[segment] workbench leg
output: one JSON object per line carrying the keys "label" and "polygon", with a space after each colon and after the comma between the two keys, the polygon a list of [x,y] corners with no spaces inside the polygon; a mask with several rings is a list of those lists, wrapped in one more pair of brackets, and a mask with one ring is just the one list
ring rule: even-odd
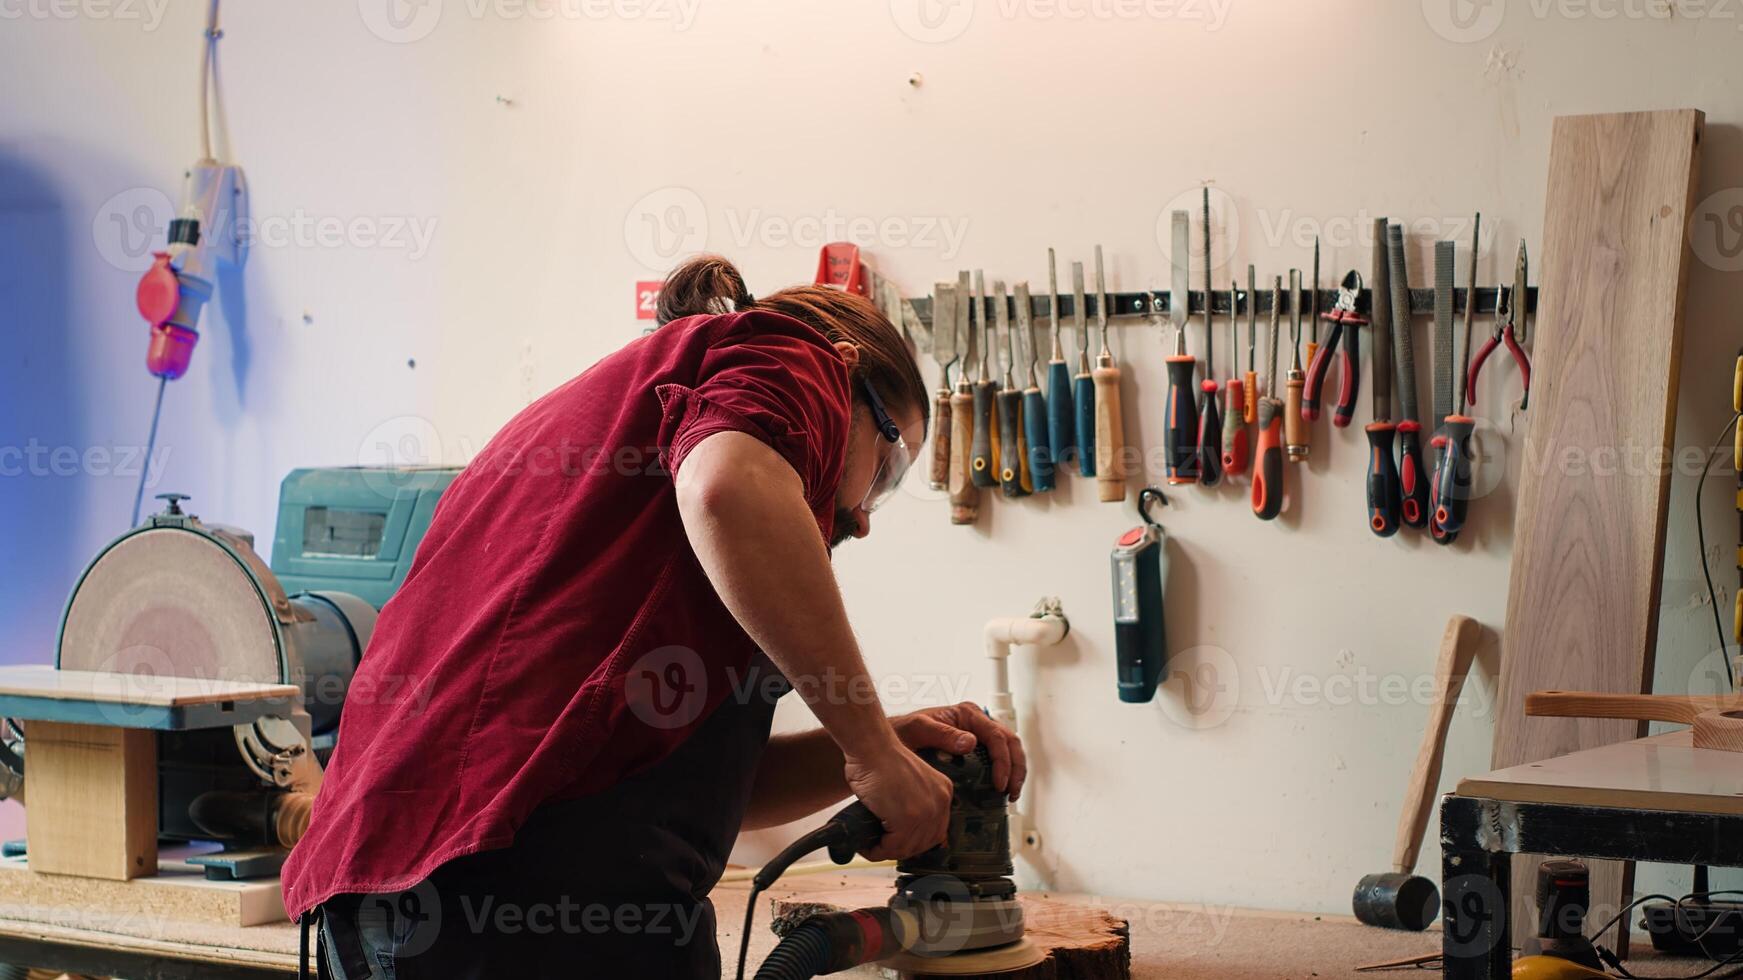
{"label": "workbench leg", "polygon": [[1443,976],[1449,980],[1504,980],[1511,975],[1512,949],[1509,900],[1511,855],[1486,851],[1477,848],[1446,850],[1443,843]]}

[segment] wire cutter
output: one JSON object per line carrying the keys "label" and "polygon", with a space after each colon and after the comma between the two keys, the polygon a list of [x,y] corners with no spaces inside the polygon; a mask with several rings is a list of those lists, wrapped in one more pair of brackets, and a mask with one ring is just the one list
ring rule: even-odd
{"label": "wire cutter", "polygon": [[1520,405],[1520,411],[1527,409],[1531,378],[1531,362],[1526,352],[1518,342],[1517,335],[1523,329],[1528,263],[1526,245],[1521,239],[1518,253],[1513,286],[1506,294],[1507,300],[1505,314],[1501,313],[1502,290],[1497,286],[1497,307],[1495,331],[1472,360],[1467,378],[1466,389],[1469,403],[1475,407],[1478,375],[1487,358],[1500,344],[1505,343],[1521,373],[1523,393]]}
{"label": "wire cutter", "polygon": [[[1338,427],[1347,427],[1352,419],[1359,388],[1359,327],[1369,321],[1357,312],[1357,301],[1364,285],[1359,271],[1351,270],[1341,282],[1333,309],[1319,316],[1332,324],[1327,341],[1315,350],[1306,376],[1302,404],[1302,416],[1308,421],[1316,421],[1321,413],[1321,393],[1332,357],[1339,358],[1341,371],[1339,399],[1334,409],[1333,424]],[[1346,339],[1345,348],[1339,356],[1338,348],[1341,337]]]}

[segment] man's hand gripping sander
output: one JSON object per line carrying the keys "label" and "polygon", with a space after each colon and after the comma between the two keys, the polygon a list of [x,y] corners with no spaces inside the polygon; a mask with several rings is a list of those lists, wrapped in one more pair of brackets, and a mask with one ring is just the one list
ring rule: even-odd
{"label": "man's hand gripping sander", "polygon": [[[896,890],[887,906],[812,915],[793,928],[758,969],[755,980],[802,980],[905,953],[934,957],[1007,945],[1023,939],[1023,916],[1014,885],[1006,794],[993,787],[991,758],[984,746],[964,757],[930,750],[920,755],[952,781],[953,793],[947,843],[898,863]],[[835,863],[844,864],[882,838],[882,821],[861,802],[855,802],[781,852],[754,877],[742,936],[737,977],[741,980],[757,897],[799,859],[823,847]]]}

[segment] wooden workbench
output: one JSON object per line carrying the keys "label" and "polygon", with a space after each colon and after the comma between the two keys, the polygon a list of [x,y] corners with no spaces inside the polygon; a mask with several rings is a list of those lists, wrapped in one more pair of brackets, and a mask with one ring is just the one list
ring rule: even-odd
{"label": "wooden workbench", "polygon": [[[1437,929],[1422,933],[1393,932],[1362,926],[1349,916],[1255,911],[1222,906],[1093,898],[1049,892],[1055,898],[1101,905],[1130,922],[1134,980],[1278,980],[1282,978],[1351,977],[1356,966],[1438,952],[1442,940]],[[146,919],[112,912],[8,906],[0,899],[0,962],[33,963],[99,975],[123,975],[136,980],[199,980],[285,978],[294,976],[298,929],[290,924],[235,928]],[[722,884],[715,893],[724,979],[731,977],[747,889],[743,883]],[[1692,972],[1689,961],[1647,959],[1631,960],[1631,968],[1643,976],[1676,976]],[[768,906],[760,907],[751,945],[750,963],[760,963],[777,941],[769,930]],[[860,882],[880,872],[832,873],[837,880]],[[841,976],[878,977],[874,967]],[[1378,976],[1423,976],[1420,970]],[[770,895],[783,895],[781,884]]]}

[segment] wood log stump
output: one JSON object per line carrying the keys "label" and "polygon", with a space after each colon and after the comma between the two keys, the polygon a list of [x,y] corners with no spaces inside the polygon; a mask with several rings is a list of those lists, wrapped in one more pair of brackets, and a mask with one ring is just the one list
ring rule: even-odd
{"label": "wood log stump", "polygon": [[[990,968],[988,972],[961,972],[977,954],[959,954],[945,959],[936,971],[897,970],[902,980],[930,980],[934,978],[995,977],[999,980],[1131,980],[1131,954],[1128,922],[1098,907],[1050,898],[1046,893],[1020,893],[1025,919],[1025,940],[1037,948],[1041,961],[1015,970]],[[811,914],[886,905],[893,892],[893,879],[856,874],[817,874],[783,880],[769,891],[776,934],[784,935]]]}

